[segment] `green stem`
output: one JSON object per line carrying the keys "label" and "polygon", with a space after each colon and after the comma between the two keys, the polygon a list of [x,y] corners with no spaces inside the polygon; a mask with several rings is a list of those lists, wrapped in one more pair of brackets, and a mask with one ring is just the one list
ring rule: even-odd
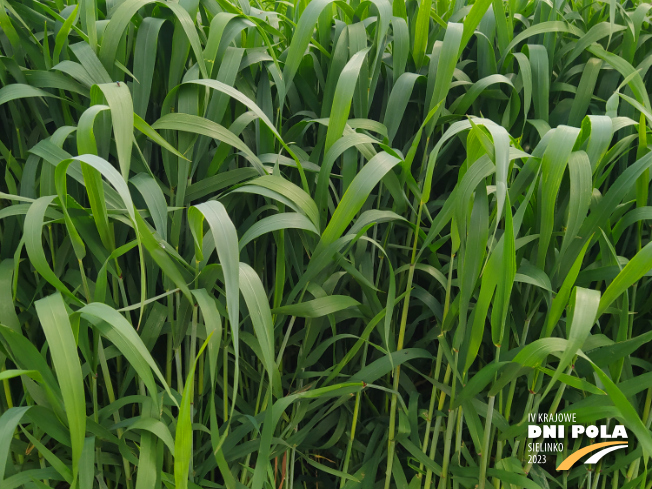
{"label": "green stem", "polygon": [[[426,426],[422,448],[423,453],[426,454],[428,450],[428,446],[430,441],[430,432],[434,410],[434,407],[437,395],[437,389],[434,383],[431,392],[429,408],[426,421]],[[438,382],[441,367],[442,357],[442,350],[439,346],[437,356],[434,376],[434,380]],[[420,464],[420,469],[423,470],[423,464]]]}
{"label": "green stem", "polygon": [[[111,380],[110,373],[101,340],[101,338],[98,338],[98,354],[108,398],[110,403],[114,403],[116,399]],[[123,455],[122,459],[125,473],[126,485],[127,489],[131,489],[132,483],[130,464],[128,460]],[[119,410],[115,410],[113,413],[114,423],[116,424],[120,423],[120,419]],[[118,439],[122,439],[124,430],[118,427],[117,431]]]}
{"label": "green stem", "polygon": [[184,386],[183,376],[182,369],[182,358],[181,347],[179,346],[174,348],[177,377],[177,389],[179,393],[183,392]]}
{"label": "green stem", "polygon": [[490,446],[489,442],[491,433],[491,425],[494,407],[495,396],[490,396],[488,406],[483,441],[480,470],[478,489],[484,489],[486,481],[486,473],[489,457],[490,459]]}
{"label": "green stem", "polygon": [[91,301],[90,289],[89,288],[86,276],[83,266],[82,260],[78,258],[78,264],[82,281],[84,291],[87,302],[88,303],[92,302]]}
{"label": "green stem", "polygon": [[[346,452],[343,468],[342,471],[344,475],[348,473],[349,464],[351,456],[352,447],[354,440],[358,417],[359,413],[360,401],[360,397],[361,393],[357,391],[356,398],[354,408],[351,430]],[[340,488],[342,488],[346,482],[346,478],[342,475],[340,482]]]}
{"label": "green stem", "polygon": [[[397,347],[397,351],[402,351],[405,336],[411,291],[415,267],[416,254],[423,204],[420,204],[417,215],[416,230],[414,236],[411,261],[408,276],[405,299],[404,300]],[[389,428],[387,468],[385,482],[385,489],[389,489],[392,473],[392,469],[395,447],[395,432],[397,401],[397,394],[399,386],[400,372],[400,364],[394,368],[393,376],[394,374],[393,391],[391,402]]]}
{"label": "green stem", "polygon": [[[228,401],[228,352],[227,348],[228,332],[228,320],[225,320],[225,324],[223,332],[224,336],[223,341],[224,346],[223,351],[223,383],[224,387],[223,392],[223,406],[224,424],[228,421],[229,416]],[[233,396],[238,395],[234,391]]]}
{"label": "green stem", "polygon": [[[433,439],[430,452],[430,459],[434,460],[443,418],[440,416],[437,418],[433,432]],[[432,471],[428,468],[426,473],[426,477],[424,485],[424,489],[430,489],[432,477]],[[452,371],[450,364],[447,367],[444,377],[444,384],[448,385]],[[445,402],[446,396],[445,392],[441,391],[438,409],[440,411],[442,410]]]}

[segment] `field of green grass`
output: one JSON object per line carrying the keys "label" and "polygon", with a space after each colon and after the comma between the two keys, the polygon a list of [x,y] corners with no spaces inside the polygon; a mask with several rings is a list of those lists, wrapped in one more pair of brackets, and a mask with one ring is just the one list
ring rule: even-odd
{"label": "field of green grass", "polygon": [[[652,208],[650,204],[652,4],[637,1],[539,0],[0,0],[0,489],[518,489],[651,489],[648,460],[652,452]],[[537,453],[528,446],[528,414],[573,413],[581,425],[625,425],[629,444],[595,463],[557,472],[560,461],[593,440],[566,436],[562,453]]]}

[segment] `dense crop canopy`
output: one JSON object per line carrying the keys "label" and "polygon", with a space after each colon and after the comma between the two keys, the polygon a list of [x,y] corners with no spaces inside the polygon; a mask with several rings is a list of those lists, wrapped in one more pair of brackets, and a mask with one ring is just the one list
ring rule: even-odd
{"label": "dense crop canopy", "polygon": [[[647,465],[652,446],[651,292],[650,124],[651,4],[635,0],[600,2],[524,0],[300,0],[0,0],[0,417],[0,489],[373,488],[446,489],[651,488]],[[540,454],[527,443],[528,414],[576,413],[577,423],[627,427],[629,445],[596,463],[557,472],[556,465],[585,442],[567,439],[563,453]]]}

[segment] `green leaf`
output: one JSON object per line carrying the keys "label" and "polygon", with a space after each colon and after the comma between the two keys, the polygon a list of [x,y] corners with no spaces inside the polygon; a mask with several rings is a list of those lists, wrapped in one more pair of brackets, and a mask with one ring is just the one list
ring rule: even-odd
{"label": "green leaf", "polygon": [[342,135],[348,119],[352,100],[358,78],[367,54],[369,51],[369,47],[354,54],[345,66],[341,72],[335,90],[333,102],[333,108],[330,115],[324,150],[325,154],[329,151],[333,145]]}
{"label": "green leaf", "polygon": [[148,389],[153,400],[157,404],[158,391],[154,379],[154,375],[158,378],[170,398],[175,402],[174,398],[167,384],[156,363],[139,336],[129,322],[119,313],[114,309],[105,304],[99,303],[91,303],[82,308],[77,312],[86,318],[110,341],[116,346],[133,367]]}
{"label": "green leaf", "polygon": [[272,317],[268,301],[262,284],[256,272],[248,265],[244,263],[240,263],[239,268],[239,274],[240,286],[243,297],[247,306],[263,359],[264,365],[273,387],[278,393],[281,386],[275,383],[278,379],[278,372],[274,358],[274,339]]}
{"label": "green leaf", "polygon": [[352,298],[347,296],[327,296],[309,301],[290,305],[283,306],[276,308],[271,311],[274,314],[282,314],[292,316],[311,318],[315,318],[325,316],[352,307],[360,305],[360,303]]}
{"label": "green leaf", "polygon": [[319,229],[319,212],[315,203],[309,194],[294,184],[280,177],[273,175],[268,175],[253,180],[247,183],[251,185],[263,187],[273,191],[287,198],[292,202],[296,204],[299,209],[310,219],[317,230]]}
{"label": "green leaf", "polygon": [[618,411],[624,424],[634,433],[638,441],[642,447],[645,453],[652,453],[652,437],[633,407],[618,387],[600,368],[593,364],[592,366],[600,380],[604,385],[605,390]]}
{"label": "green leaf", "polygon": [[241,250],[250,242],[264,234],[284,229],[301,229],[319,235],[319,233],[313,222],[303,215],[298,213],[283,213],[264,218],[251,226],[242,236],[239,242],[239,249]]}
{"label": "green leaf", "polygon": [[185,131],[210,137],[221,141],[238,149],[244,153],[262,176],[267,173],[263,167],[262,163],[249,147],[227,129],[212,121],[194,115],[179,113],[172,113],[162,117],[151,127],[154,129]]}
{"label": "green leaf", "polygon": [[193,293],[201,310],[204,321],[206,332],[212,339],[208,342],[209,367],[210,371],[211,381],[214,385],[216,374],[218,357],[222,332],[222,326],[220,316],[214,300],[205,289],[193,290]]}
{"label": "green leaf", "polygon": [[188,489],[189,469],[191,465],[193,449],[193,431],[192,420],[193,416],[194,382],[195,371],[199,358],[212,338],[209,336],[201,347],[197,355],[194,359],[193,363],[184,385],[176,428],[175,441],[174,476],[175,485],[177,489]]}
{"label": "green leaf", "polygon": [[638,252],[627,264],[607,288],[600,301],[600,305],[597,313],[598,317],[605,312],[610,305],[631,286],[645,275],[652,267],[652,243],[648,243],[645,247]]}
{"label": "green leaf", "polygon": [[550,142],[543,156],[541,164],[541,202],[539,214],[539,243],[537,257],[537,267],[544,269],[548,248],[552,235],[554,224],[555,203],[564,172],[576,140],[579,134],[579,129],[563,126],[555,129]]}
{"label": "green leaf", "polygon": [[5,481],[5,471],[10,452],[11,441],[14,435],[14,433],[23,416],[30,408],[30,406],[26,406],[22,407],[16,407],[6,410],[0,417],[0,481]]}
{"label": "green leaf", "polygon": [[589,335],[592,327],[595,323],[598,306],[600,302],[600,292],[579,287],[575,287],[574,292],[571,298],[569,315],[571,319],[568,336],[568,346],[564,351],[558,363],[557,368],[542,397],[544,397],[551,390],[553,385],[571,362],[573,358],[585,342]]}
{"label": "green leaf", "polygon": [[30,86],[30,85],[14,83],[15,84],[10,84],[0,88],[0,105],[1,105],[14,100],[33,97],[53,97],[53,95],[40,89]]}
{"label": "green leaf", "polygon": [[117,82],[104,84],[94,85],[91,89],[91,97],[94,99],[100,98],[101,94],[105,98],[111,111],[111,115],[114,132],[119,164],[122,176],[126,181],[129,177],[129,173],[131,164],[131,152],[133,137],[134,118],[133,113],[133,105],[130,92],[126,84]]}
{"label": "green leaf", "polygon": [[341,236],[346,228],[353,218],[362,207],[372,190],[385,175],[395,166],[399,163],[398,159],[382,151],[369,161],[357,175],[343,196],[328,225],[322,234],[322,238],[315,252],[316,253],[335,241]]}
{"label": "green leaf", "polygon": [[429,36],[430,26],[430,13],[432,0],[425,0],[419,3],[414,29],[414,41],[412,47],[412,56],[418,70],[423,64],[424,58]]}
{"label": "green leaf", "polygon": [[57,293],[35,302],[36,310],[48,343],[64,402],[72,446],[72,479],[75,484],[79,470],[79,462],[82,455],[85,437],[86,425],[86,406],[82,373],[77,352],[77,346],[65,304],[61,295]]}

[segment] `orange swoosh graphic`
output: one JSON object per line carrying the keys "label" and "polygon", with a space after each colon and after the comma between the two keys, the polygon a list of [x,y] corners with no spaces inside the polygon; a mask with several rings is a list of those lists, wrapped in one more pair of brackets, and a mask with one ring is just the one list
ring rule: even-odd
{"label": "orange swoosh graphic", "polygon": [[579,450],[573,453],[569,456],[557,467],[556,471],[566,470],[570,469],[576,461],[585,455],[589,453],[608,446],[617,445],[627,445],[627,442],[615,441],[617,442],[606,442],[594,444],[590,445]]}

